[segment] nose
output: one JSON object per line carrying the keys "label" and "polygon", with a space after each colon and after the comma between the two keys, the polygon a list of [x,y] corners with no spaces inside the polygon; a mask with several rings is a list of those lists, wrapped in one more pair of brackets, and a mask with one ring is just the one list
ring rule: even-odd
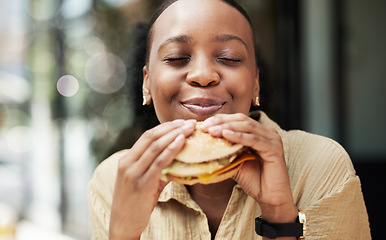
{"label": "nose", "polygon": [[192,63],[186,78],[187,82],[192,85],[201,87],[212,86],[217,85],[220,81],[220,76],[214,67],[214,64],[209,61],[205,59],[197,59],[192,61]]}

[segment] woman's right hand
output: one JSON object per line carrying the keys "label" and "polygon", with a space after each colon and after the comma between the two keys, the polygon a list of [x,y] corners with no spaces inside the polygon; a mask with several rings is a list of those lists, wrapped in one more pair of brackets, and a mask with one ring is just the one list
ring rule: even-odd
{"label": "woman's right hand", "polygon": [[109,239],[139,239],[141,234],[145,229],[150,218],[151,213],[156,205],[161,192],[168,183],[161,180],[162,175],[161,171],[171,163],[176,155],[182,148],[186,138],[192,134],[195,128],[196,120],[173,120],[175,121],[163,123],[145,132],[128,152],[119,160],[118,169],[114,193],[111,212],[109,235]]}

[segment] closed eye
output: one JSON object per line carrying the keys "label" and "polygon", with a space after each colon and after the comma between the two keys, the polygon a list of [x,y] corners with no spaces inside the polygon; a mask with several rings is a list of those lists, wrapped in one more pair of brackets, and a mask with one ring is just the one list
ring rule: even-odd
{"label": "closed eye", "polygon": [[223,61],[240,62],[241,62],[241,59],[237,58],[231,58],[219,57],[221,58],[218,58],[218,60]]}
{"label": "closed eye", "polygon": [[187,64],[190,60],[190,57],[181,56],[178,56],[174,57],[166,57],[162,60],[165,62],[172,65],[178,66]]}
{"label": "closed eye", "polygon": [[169,61],[170,62],[184,60],[188,60],[191,58],[185,57],[167,57],[169,58],[165,58],[164,61]]}
{"label": "closed eye", "polygon": [[224,57],[219,57],[218,56],[217,61],[226,65],[231,65],[231,66],[239,64],[242,60],[241,58]]}

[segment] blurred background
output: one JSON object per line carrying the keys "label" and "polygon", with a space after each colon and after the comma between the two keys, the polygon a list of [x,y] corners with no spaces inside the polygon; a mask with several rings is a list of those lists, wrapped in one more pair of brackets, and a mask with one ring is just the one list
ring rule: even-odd
{"label": "blurred background", "polygon": [[[148,20],[160,0],[0,0],[0,240],[11,239],[89,239],[91,231],[86,192],[88,182],[96,165],[113,151],[129,147],[143,129],[135,125],[136,104],[141,101],[133,90],[132,83],[137,81],[129,65],[134,46],[130,36],[135,22]],[[373,239],[382,239],[381,230],[385,223],[386,211],[381,197],[386,195],[386,105],[386,31],[384,25],[386,21],[386,0],[239,0],[252,17],[265,66],[261,75],[262,109],[285,129],[302,129],[333,138],[346,148],[360,177],[370,219]]]}

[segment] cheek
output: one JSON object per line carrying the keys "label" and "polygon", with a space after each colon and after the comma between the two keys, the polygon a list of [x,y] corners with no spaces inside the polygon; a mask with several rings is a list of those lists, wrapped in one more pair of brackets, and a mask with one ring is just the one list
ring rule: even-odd
{"label": "cheek", "polygon": [[161,71],[163,70],[159,71],[156,71],[152,74],[150,76],[150,86],[152,97],[154,102],[163,101],[168,101],[174,96],[178,93],[178,88],[179,90],[178,84],[179,82],[175,74],[172,73],[167,71]]}
{"label": "cheek", "polygon": [[256,88],[255,83],[253,76],[249,72],[245,72],[245,74],[241,74],[241,71],[240,73],[229,76],[227,86],[228,91],[233,99],[233,112],[241,112],[247,114],[250,109],[254,95],[254,89]]}
{"label": "cheek", "polygon": [[234,97],[240,98],[243,99],[248,99],[248,100],[252,99],[255,87],[255,79],[253,74],[252,74],[248,71],[240,71],[238,72],[231,72],[233,73],[227,75],[228,83],[227,82],[228,87],[233,93]]}
{"label": "cheek", "polygon": [[149,84],[150,82],[150,88],[152,100],[158,119],[162,122],[168,119],[168,115],[170,114],[171,106],[179,92],[180,87],[179,86],[179,82],[175,75],[170,73],[166,71],[156,71],[149,75],[150,79]]}
{"label": "cheek", "polygon": [[237,92],[235,92],[235,102],[238,108],[243,109],[239,111],[241,111],[245,113],[248,113],[251,105],[253,96],[252,95],[252,91],[251,93],[252,86],[246,84],[242,87],[239,87],[237,88]]}

